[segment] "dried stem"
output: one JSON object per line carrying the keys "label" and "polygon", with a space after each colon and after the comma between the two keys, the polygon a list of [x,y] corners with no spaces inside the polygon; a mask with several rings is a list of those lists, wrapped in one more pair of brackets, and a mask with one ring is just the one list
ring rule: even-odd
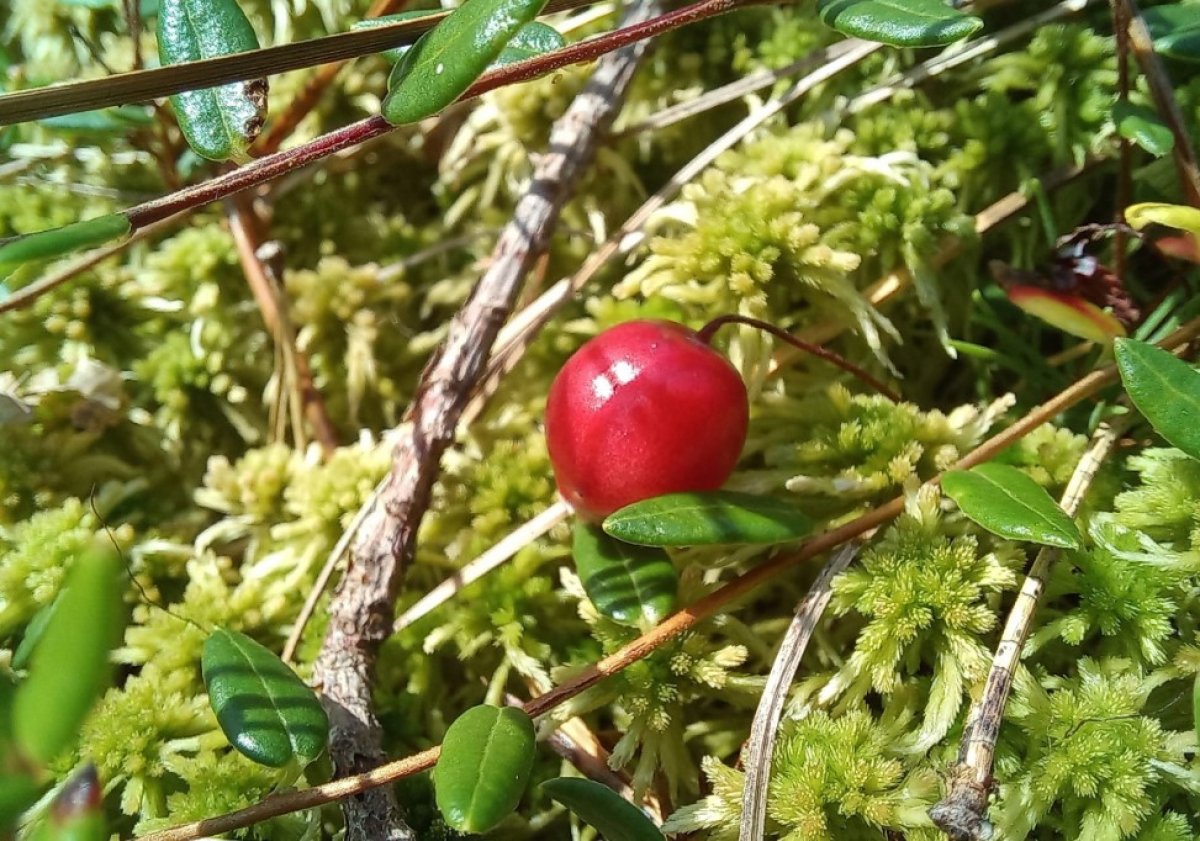
{"label": "dried stem", "polygon": [[[868,512],[850,522],[815,537],[794,552],[779,555],[732,580],[714,592],[683,609],[570,680],[523,706],[531,716],[541,716],[607,677],[617,673],[767,583],[790,568],[861,537],[898,516],[904,509],[903,495]],[[436,762],[441,747],[435,747],[353,777],[348,777],[303,791],[273,796],[246,809],[198,822],[185,824],[141,837],[141,841],[191,841],[203,835],[232,831],[281,814],[322,805],[389,783],[430,768]],[[967,469],[988,460],[1061,413],[1098,393],[1119,380],[1115,365],[1089,373],[968,453],[948,469]],[[1191,320],[1157,344],[1172,351],[1200,336],[1200,318]],[[928,484],[940,484],[941,474],[930,480]]]}
{"label": "dried stem", "polygon": [[[959,763],[951,772],[947,795],[930,810],[930,817],[955,841],[986,841],[992,837],[992,829],[986,818],[995,749],[1001,723],[1025,641],[1031,629],[1037,605],[1059,550],[1044,546],[1038,552],[1008,616],[981,698],[972,709],[962,740]],[[1095,435],[1091,446],[1078,463],[1059,503],[1063,511],[1073,517],[1091,485],[1097,471],[1121,433],[1122,426],[1102,424]]]}
{"label": "dried stem", "polygon": [[753,719],[749,738],[743,753],[743,765],[745,772],[742,815],[738,841],[760,841],[764,836],[769,781],[776,736],[790,686],[803,657],[812,634],[832,595],[831,585],[834,578],[849,566],[856,554],[856,544],[846,544],[825,565],[799,605],[785,634],[769,674]]}
{"label": "dried stem", "polygon": [[1129,42],[1147,81],[1158,112],[1169,127],[1174,137],[1173,153],[1180,181],[1188,201],[1193,206],[1200,207],[1200,173],[1197,168],[1196,155],[1169,77],[1159,57],[1154,50],[1151,36],[1135,0],[1113,0],[1123,6],[1128,23]]}
{"label": "dried stem", "polygon": [[[378,763],[382,757],[379,726],[372,709],[371,678],[377,650],[391,630],[393,602],[405,567],[415,551],[417,531],[428,504],[442,454],[452,441],[461,413],[485,366],[494,339],[511,308],[527,273],[545,251],[563,206],[618,111],[646,45],[634,44],[602,58],[590,82],[552,128],[547,153],[540,158],[528,191],[518,201],[512,220],[500,235],[489,266],[464,306],[451,321],[446,339],[422,375],[411,412],[412,421],[402,429],[393,454],[392,468],[377,500],[364,519],[353,548],[351,561],[331,604],[329,628],[313,671],[331,718],[330,752],[338,773],[353,773]],[[349,840],[410,838],[389,788],[343,802]],[[664,19],[645,20],[658,9],[652,1],[627,8],[628,32]]]}
{"label": "dried stem", "polygon": [[454,596],[457,592],[495,569],[513,556],[522,548],[565,520],[573,511],[565,501],[557,500],[543,511],[508,534],[453,575],[437,585],[396,619],[393,625],[393,632],[398,632],[409,626]]}
{"label": "dried stem", "polygon": [[337,449],[338,443],[335,430],[322,397],[315,385],[307,354],[297,347],[295,332],[278,284],[273,281],[258,254],[258,250],[263,241],[259,222],[250,202],[238,197],[229,218],[230,227],[246,279],[261,313],[268,332],[283,349],[285,360],[292,365],[303,411],[326,459]]}

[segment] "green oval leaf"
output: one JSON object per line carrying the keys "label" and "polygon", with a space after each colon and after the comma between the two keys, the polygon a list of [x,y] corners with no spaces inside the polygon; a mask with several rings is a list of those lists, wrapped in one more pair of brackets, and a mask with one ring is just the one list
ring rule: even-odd
{"label": "green oval leaf", "polygon": [[1125,211],[1125,219],[1131,227],[1140,230],[1151,224],[1158,224],[1179,229],[1200,237],[1200,210],[1186,206],[1153,202],[1146,202],[1129,206]]}
{"label": "green oval leaf", "polygon": [[588,596],[602,614],[622,624],[637,626],[644,622],[654,626],[673,611],[678,585],[678,575],[670,559],[662,549],[636,545],[612,538],[593,525],[578,520],[574,530],[573,550],[576,568]]}
{"label": "green oval leaf", "polygon": [[1124,386],[1135,406],[1166,441],[1194,458],[1200,457],[1200,372],[1168,352],[1148,343],[1134,340],[1119,340],[1115,346],[1115,357]]}
{"label": "green oval leaf", "polygon": [[[215,161],[248,160],[247,149],[260,132],[265,117],[267,101],[267,82],[265,78],[227,84],[212,88],[188,91],[169,97],[180,127],[191,148],[204,157]],[[157,21],[157,33],[160,63],[164,65],[200,60],[257,49],[259,45],[253,28],[235,0],[162,0]]]}
{"label": "green oval leaf", "polygon": [[1143,18],[1152,37],[1155,50],[1165,56],[1191,62],[1200,61],[1200,8],[1190,4],[1169,4],[1144,10]]}
{"label": "green oval leaf", "polygon": [[491,64],[521,28],[534,19],[547,0],[469,0],[421,37],[394,67],[389,78],[389,91],[382,107],[383,116],[391,123],[397,125],[416,121],[436,113],[456,100]]}
{"label": "green oval leaf", "polygon": [[280,768],[296,760],[306,765],[322,752],[327,742],[329,726],[325,711],[313,691],[281,660],[271,651],[242,633],[219,628],[210,634],[203,647],[201,665],[210,704],[225,735],[237,750],[259,764]]}
{"label": "green oval leaf", "polygon": [[1119,101],[1113,106],[1112,117],[1118,132],[1121,136],[1135,143],[1149,153],[1159,157],[1167,154],[1174,148],[1174,137],[1169,127],[1160,120],[1156,112],[1151,109],[1124,101]]}
{"label": "green oval leaf", "polygon": [[669,494],[635,503],[612,513],[602,524],[604,532],[619,540],[646,546],[680,546],[734,544],[768,544],[792,541],[809,534],[812,529],[812,521],[789,503],[776,498],[726,491]]}
{"label": "green oval leaf", "polygon": [[561,777],[543,782],[540,787],[546,794],[569,809],[581,819],[596,829],[606,841],[664,841],[664,835],[643,812],[606,786],[589,779]]}
{"label": "green oval leaf", "polygon": [[566,39],[553,27],[534,20],[522,27],[503,49],[488,69],[522,61],[566,46]]}
{"label": "green oval leaf", "polygon": [[30,657],[28,678],[18,687],[13,704],[13,721],[16,740],[26,755],[41,763],[49,762],[74,742],[84,718],[107,684],[110,672],[108,655],[118,640],[123,623],[122,584],[124,569],[120,558],[111,550],[97,549],[81,555],[72,566],[59,599],[59,605]]}
{"label": "green oval leaf", "polygon": [[842,33],[895,46],[915,47],[944,45],[966,38],[981,28],[983,24],[980,19],[956,10],[940,0],[818,0],[818,13],[825,24]]}
{"label": "green oval leaf", "polygon": [[0,772],[0,835],[11,837],[8,833],[16,826],[22,814],[36,802],[42,788],[33,778],[23,774]]}
{"label": "green oval leaf", "polygon": [[114,213],[56,228],[17,237],[0,244],[0,278],[5,277],[23,263],[59,257],[77,250],[102,244],[128,234],[131,228],[128,218],[124,214]]}
{"label": "green oval leaf", "polygon": [[535,735],[532,719],[519,708],[482,705],[467,710],[448,728],[433,776],[437,805],[447,824],[459,832],[482,833],[490,829],[515,810],[524,790],[533,764]]}
{"label": "green oval leaf", "polygon": [[942,486],[946,494],[955,501],[965,515],[986,530],[1002,537],[1062,548],[1077,549],[1081,544],[1079,532],[1074,523],[1044,489],[1025,473],[1010,465],[987,463],[965,471],[950,471],[943,476]]}

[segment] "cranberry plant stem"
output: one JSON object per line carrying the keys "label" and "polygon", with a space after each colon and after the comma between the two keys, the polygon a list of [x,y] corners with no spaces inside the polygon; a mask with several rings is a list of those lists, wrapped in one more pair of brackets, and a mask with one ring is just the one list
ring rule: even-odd
{"label": "cranberry plant stem", "polygon": [[880,394],[887,397],[894,402],[900,402],[900,395],[868,372],[838,354],[823,347],[801,339],[770,323],[756,318],[735,314],[730,314],[716,317],[697,332],[701,341],[709,344],[716,331],[726,324],[743,324],[763,331],[803,351],[822,359],[851,374]]}

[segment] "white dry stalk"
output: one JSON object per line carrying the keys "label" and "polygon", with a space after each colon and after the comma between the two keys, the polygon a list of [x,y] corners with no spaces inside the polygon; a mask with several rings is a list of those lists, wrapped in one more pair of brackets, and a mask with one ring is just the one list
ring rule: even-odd
{"label": "white dry stalk", "polygon": [[847,544],[837,551],[824,567],[798,606],[784,637],[768,677],[752,723],[750,735],[742,757],[745,773],[739,841],[761,841],[764,832],[771,767],[776,736],[787,697],[787,691],[793,680],[811,637],[832,595],[831,582],[854,560],[858,544]]}

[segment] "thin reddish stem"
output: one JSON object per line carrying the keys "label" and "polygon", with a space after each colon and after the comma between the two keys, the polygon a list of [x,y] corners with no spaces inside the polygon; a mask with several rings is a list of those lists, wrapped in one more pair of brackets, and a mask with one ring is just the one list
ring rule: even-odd
{"label": "thin reddish stem", "polygon": [[706,343],[710,343],[715,332],[726,324],[737,323],[757,328],[801,350],[824,360],[851,374],[880,394],[897,403],[902,399],[899,394],[865,370],[836,353],[821,346],[805,341],[770,323],[756,318],[734,314],[729,314],[715,318],[698,331],[699,338]]}

